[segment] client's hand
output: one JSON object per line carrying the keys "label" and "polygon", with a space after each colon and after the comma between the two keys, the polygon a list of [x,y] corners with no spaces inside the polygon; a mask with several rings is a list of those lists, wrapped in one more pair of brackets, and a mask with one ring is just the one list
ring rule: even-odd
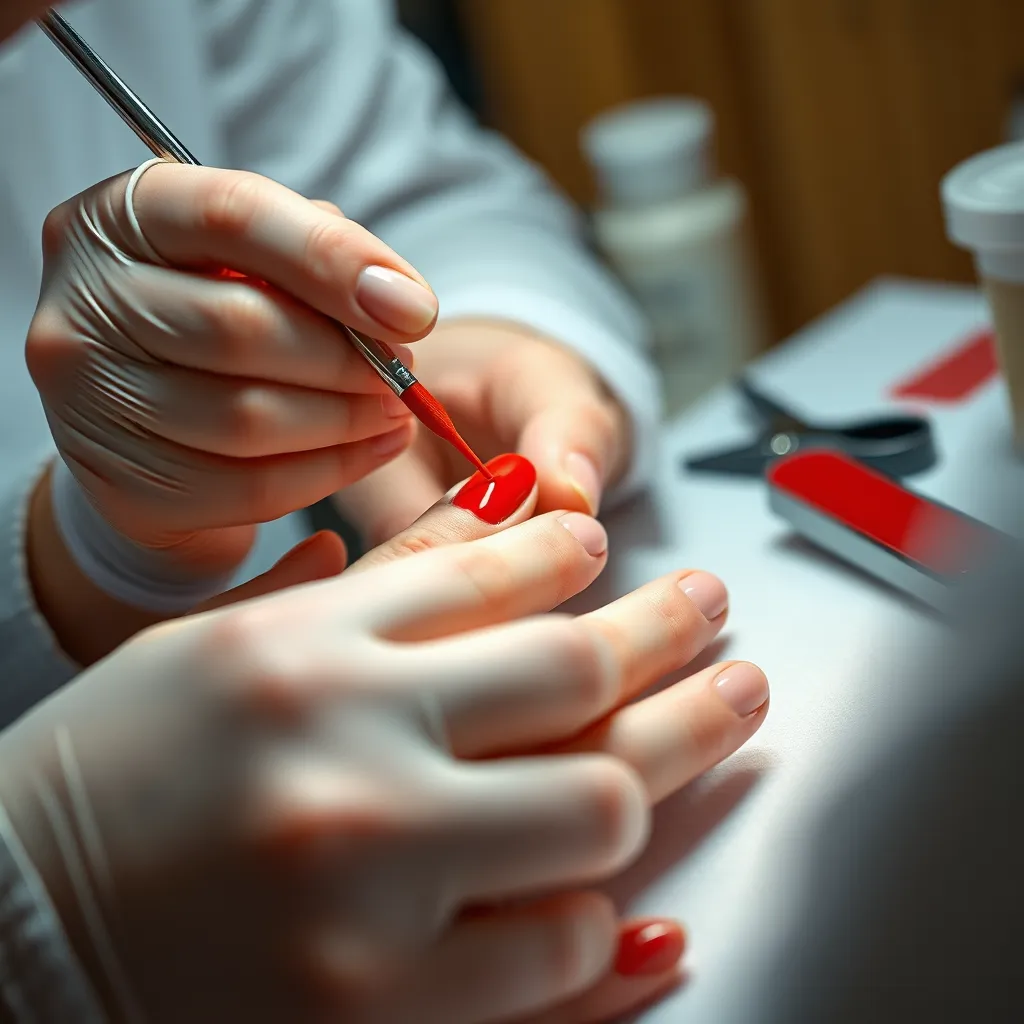
{"label": "client's hand", "polygon": [[[621,926],[609,901],[586,887],[622,869],[643,848],[651,805],[744,742],[764,719],[768,688],[757,669],[734,665],[706,671],[640,703],[625,705],[665,672],[680,668],[715,635],[725,617],[725,590],[704,574],[675,573],[587,617],[539,616],[590,584],[604,565],[606,538],[599,524],[580,513],[550,513],[477,540],[443,545],[443,518],[458,519],[463,533],[493,529],[463,508],[441,505],[396,548],[372,556],[339,577],[160,626],[115,653],[0,737],[0,799],[46,885],[80,957],[116,1019],[213,1021],[496,1022],[530,1017],[573,1024],[605,1019],[672,981],[672,967],[632,982],[614,973],[644,967],[631,948],[619,955]],[[537,494],[532,486],[509,521],[528,515]]]}

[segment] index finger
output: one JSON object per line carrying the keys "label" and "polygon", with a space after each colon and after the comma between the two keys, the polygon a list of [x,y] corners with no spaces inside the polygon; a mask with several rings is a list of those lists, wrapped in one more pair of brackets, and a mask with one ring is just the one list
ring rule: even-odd
{"label": "index finger", "polygon": [[162,258],[175,266],[227,268],[270,283],[330,317],[387,342],[402,343],[424,337],[437,317],[437,300],[416,270],[363,227],[315,204],[282,185],[250,172],[156,163],[139,180],[130,201],[145,242]]}
{"label": "index finger", "polygon": [[[492,460],[486,465],[493,478],[493,486],[488,497],[488,482],[479,472],[454,487],[412,524],[366,554],[351,567],[350,572],[361,572],[416,554],[453,544],[477,540],[526,521],[535,509],[537,497],[537,472],[530,462],[517,455],[506,454]],[[406,462],[406,478],[391,476],[391,493],[379,489],[374,496],[378,502],[394,502],[402,497],[393,493],[408,487],[410,471],[414,473],[419,465]],[[413,482],[423,484],[423,480],[413,475]],[[481,509],[481,503],[486,496],[486,503]]]}

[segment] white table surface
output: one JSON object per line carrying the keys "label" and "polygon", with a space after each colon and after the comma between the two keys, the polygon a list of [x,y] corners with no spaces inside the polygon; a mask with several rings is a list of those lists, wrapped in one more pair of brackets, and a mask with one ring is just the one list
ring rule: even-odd
{"label": "white table surface", "polygon": [[[725,387],[665,428],[661,480],[650,499],[609,516],[612,558],[607,572],[579,607],[625,592],[675,567],[696,566],[717,573],[730,587],[730,621],[717,657],[752,659],[765,669],[773,688],[767,723],[744,750],[659,809],[654,842],[642,861],[611,889],[632,912],[677,914],[690,930],[689,980],[680,991],[642,1016],[648,1022],[719,1024],[745,1018],[743,981],[786,929],[787,892],[799,885],[802,849],[811,809],[830,797],[901,711],[900,694],[891,687],[891,663],[942,626],[879,584],[793,538],[786,524],[770,515],[765,488],[760,482],[689,474],[680,467],[683,456],[745,440],[752,430],[740,399]],[[884,281],[877,284],[755,365],[751,376],[798,411],[821,418],[857,418],[892,407],[885,397],[892,385],[959,343],[987,321],[983,301],[972,289]],[[937,468],[912,480],[910,486],[991,522],[992,495],[1024,497],[1024,466],[1010,454],[1007,403],[1001,382],[993,382],[959,407],[930,406],[941,460]]]}

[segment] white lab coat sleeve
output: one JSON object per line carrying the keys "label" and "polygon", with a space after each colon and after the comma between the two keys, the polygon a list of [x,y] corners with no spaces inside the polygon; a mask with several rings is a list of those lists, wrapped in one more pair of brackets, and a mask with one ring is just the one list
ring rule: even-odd
{"label": "white lab coat sleeve", "polygon": [[35,605],[28,573],[25,538],[30,497],[53,452],[41,455],[31,470],[7,480],[0,491],[0,557],[3,570],[0,574],[0,728],[7,726],[27,710],[73,678],[81,670],[62,653],[44,618]]}
{"label": "white lab coat sleeve", "polygon": [[233,165],[258,170],[313,198],[327,198],[379,235],[423,273],[438,294],[442,318],[487,317],[517,322],[572,348],[587,359],[629,411],[633,421],[634,459],[619,496],[637,488],[651,473],[660,408],[658,382],[646,358],[647,332],[633,305],[588,250],[580,218],[537,169],[500,138],[479,128],[454,98],[434,58],[400,28],[388,0],[205,0],[211,79],[228,155]]}

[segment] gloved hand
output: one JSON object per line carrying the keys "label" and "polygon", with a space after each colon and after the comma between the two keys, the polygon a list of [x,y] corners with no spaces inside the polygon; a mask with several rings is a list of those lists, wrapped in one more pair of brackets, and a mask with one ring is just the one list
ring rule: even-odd
{"label": "gloved hand", "polygon": [[[477,540],[402,556],[421,544],[412,538],[341,577],[157,627],[108,658],[0,737],[0,799],[57,906],[76,950],[119,1020],[135,1005],[151,1021],[432,1022],[482,1024],[541,1014],[573,1024],[605,1019],[586,991],[614,973],[621,925],[606,898],[577,889],[620,869],[643,847],[649,806],[745,741],[763,721],[767,692],[763,676],[749,665],[718,666],[637,704],[632,698],[702,649],[724,622],[725,590],[703,574],[675,573],[587,617],[534,616],[589,585],[605,563],[606,539],[599,524],[577,513],[552,513]],[[430,535],[447,515],[474,518],[465,509],[438,506]],[[529,903],[530,895],[561,889],[570,893]],[[509,521],[529,514],[535,489]],[[493,758],[528,749],[534,756]]]}
{"label": "gloved hand", "polygon": [[[113,527],[116,537],[71,539],[72,553],[95,583],[127,603],[145,607],[145,584],[118,593],[118,561],[125,579],[158,571],[165,560],[170,581],[213,578],[219,585],[249,552],[256,525],[309,505],[385,463],[410,444],[416,430],[412,417],[326,317],[333,317],[398,347],[425,335],[436,318],[438,304],[422,278],[390,249],[328,204],[313,203],[277,184],[254,174],[157,163],[98,185],[53,211],[44,231],[45,268],[41,296],[25,352],[63,462],[54,474],[57,515],[82,492],[101,519],[91,525],[80,507],[64,517],[72,532]],[[222,267],[249,276],[255,283],[218,273]],[[145,572],[133,570],[132,544]]]}

